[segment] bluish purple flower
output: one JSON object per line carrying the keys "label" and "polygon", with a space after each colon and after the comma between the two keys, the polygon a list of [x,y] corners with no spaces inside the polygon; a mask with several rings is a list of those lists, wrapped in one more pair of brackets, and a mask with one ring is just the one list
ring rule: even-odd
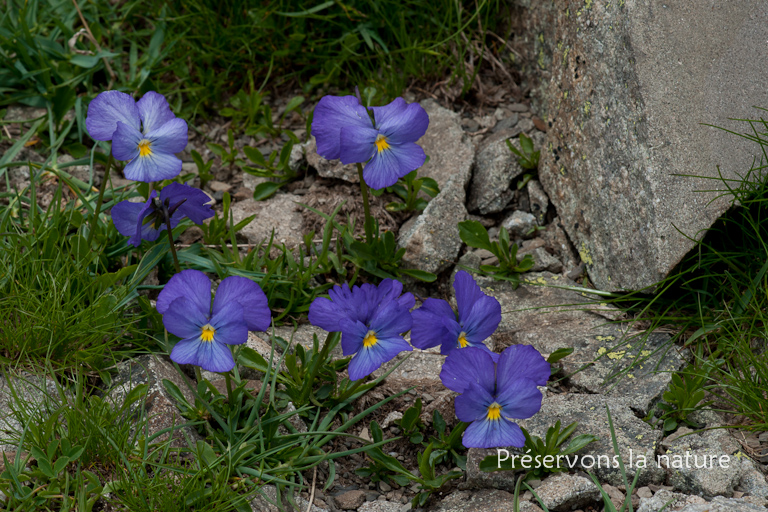
{"label": "bluish purple flower", "polygon": [[386,279],[377,287],[368,283],[350,288],[348,284],[329,290],[330,299],[319,297],[310,305],[309,319],[312,324],[328,331],[342,333],[342,350],[344,355],[354,355],[349,364],[348,369],[350,380],[357,380],[369,375],[384,363],[392,359],[400,352],[413,350],[400,334],[410,330],[412,326],[410,310],[416,302],[411,293],[402,294],[402,282]]}
{"label": "bluish purple flower", "polygon": [[442,354],[448,354],[457,348],[478,347],[487,351],[496,359],[498,355],[490,351],[483,342],[495,331],[501,320],[501,306],[495,298],[484,293],[470,275],[464,271],[458,271],[454,281],[454,286],[458,308],[458,317],[446,300],[429,298],[424,301],[421,307],[413,312],[414,326],[411,335],[411,341],[416,348],[425,349],[440,345]]}
{"label": "bluish purple flower", "polygon": [[113,206],[111,213],[115,226],[122,235],[130,237],[128,243],[136,247],[140,245],[142,240],[155,241],[167,227],[165,219],[165,209],[171,214],[171,225],[174,229],[184,217],[188,218],[198,225],[202,224],[204,219],[211,218],[215,214],[212,208],[208,203],[212,200],[202,191],[193,187],[173,182],[162,189],[158,200],[156,191],[152,191],[146,203],[136,203],[128,201],[123,201]]}
{"label": "bluish purple flower", "polygon": [[386,106],[372,108],[375,124],[355,96],[329,96],[322,97],[315,109],[312,125],[312,134],[316,137],[318,154],[328,159],[341,159],[343,164],[367,162],[363,174],[364,181],[373,189],[381,189],[395,184],[399,178],[422,166],[426,158],[424,150],[416,143],[426,132],[430,120],[426,112],[418,103],[407,104],[404,99],[398,98]]}
{"label": "bluish purple flower", "polygon": [[163,322],[167,331],[183,339],[172,348],[171,359],[179,364],[192,364],[214,372],[226,372],[234,368],[234,361],[228,345],[237,345],[247,342],[248,330],[263,331],[269,329],[271,316],[266,296],[258,284],[244,277],[230,276],[221,281],[211,306],[211,282],[203,272],[189,269],[174,275],[159,294],[156,307],[163,316]]}
{"label": "bluish purple flower", "polygon": [[477,347],[454,351],[447,357],[440,375],[443,385],[460,394],[455,400],[456,415],[459,420],[470,423],[465,432],[462,441],[465,447],[486,448],[511,446],[522,447],[525,441],[524,435],[514,420],[528,418],[540,411],[542,396],[536,386],[545,386],[551,372],[550,366],[537,350],[527,345],[513,345],[501,352],[497,365],[489,353]]}
{"label": "bluish purple flower", "polygon": [[93,139],[103,141],[112,141],[112,153],[117,160],[129,161],[124,170],[125,177],[130,180],[148,182],[174,178],[181,172],[182,162],[174,155],[184,150],[188,140],[188,130],[186,121],[175,117],[171,111],[167,101],[161,94],[151,91],[147,93],[136,103],[130,95],[117,91],[101,92],[89,105],[86,121],[86,128]]}

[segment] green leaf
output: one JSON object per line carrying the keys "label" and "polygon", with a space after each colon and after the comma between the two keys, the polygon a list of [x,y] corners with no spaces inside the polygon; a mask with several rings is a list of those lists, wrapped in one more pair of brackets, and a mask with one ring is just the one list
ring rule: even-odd
{"label": "green leaf", "polygon": [[569,347],[565,348],[560,348],[551,353],[547,359],[547,363],[553,364],[566,357],[573,353],[574,349],[573,347]]}
{"label": "green leaf", "polygon": [[259,201],[264,200],[272,196],[282,185],[282,183],[276,182],[263,182],[255,187],[253,196],[254,200]]}
{"label": "green leaf", "polygon": [[427,177],[423,177],[425,178],[420,178],[422,183],[422,190],[429,196],[434,198],[440,191],[438,184],[434,179]]}
{"label": "green leaf", "polygon": [[254,350],[248,347],[241,347],[238,359],[238,363],[249,368],[254,369],[263,373],[267,373],[269,369],[269,365],[265,358],[263,357]]}
{"label": "green leaf", "polygon": [[565,449],[561,452],[563,455],[567,455],[572,454],[580,450],[592,442],[597,441],[597,437],[587,434],[583,434],[573,438]]}
{"label": "green leaf", "polygon": [[177,402],[188,409],[192,409],[192,406],[188,403],[186,399],[177,385],[167,379],[163,379],[163,384],[166,390],[171,397]]}
{"label": "green leaf", "polygon": [[399,269],[400,274],[406,275],[425,282],[434,282],[438,276],[429,272],[424,271],[415,269]]}
{"label": "green leaf", "polygon": [[492,247],[486,228],[481,225],[478,221],[467,220],[459,223],[459,232],[461,240],[469,246],[476,248],[485,249],[492,252],[493,247]]}

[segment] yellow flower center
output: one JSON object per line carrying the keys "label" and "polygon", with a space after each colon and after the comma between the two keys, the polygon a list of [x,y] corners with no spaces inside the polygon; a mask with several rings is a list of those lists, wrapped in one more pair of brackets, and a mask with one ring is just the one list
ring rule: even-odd
{"label": "yellow flower center", "polygon": [[501,419],[501,406],[495,402],[488,407],[487,416],[488,421],[495,421]]}
{"label": "yellow flower center", "polygon": [[145,157],[151,155],[152,152],[150,147],[152,142],[146,139],[142,139],[138,144],[139,154],[140,157]]}
{"label": "yellow flower center", "polygon": [[389,148],[390,147],[385,136],[381,134],[379,134],[375,140],[375,144],[379,153]]}
{"label": "yellow flower center", "polygon": [[463,348],[468,347],[469,343],[466,338],[466,334],[465,332],[461,332],[458,338],[458,344],[459,348]]}
{"label": "yellow flower center", "polygon": [[363,341],[363,344],[364,348],[370,348],[374,346],[378,343],[378,339],[377,339],[374,331],[368,331]]}
{"label": "yellow flower center", "polygon": [[201,332],[201,341],[206,342],[212,342],[214,337],[215,332],[215,328],[214,328],[209,324],[207,324],[202,327]]}

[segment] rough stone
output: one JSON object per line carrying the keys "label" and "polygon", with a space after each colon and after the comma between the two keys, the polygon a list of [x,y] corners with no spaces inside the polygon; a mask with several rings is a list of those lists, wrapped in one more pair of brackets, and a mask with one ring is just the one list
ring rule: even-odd
{"label": "rough stone", "polygon": [[[171,395],[166,390],[162,380],[168,380],[177,386],[188,403],[194,404],[194,396],[184,378],[166,359],[155,355],[143,355],[117,365],[117,375],[113,381],[113,386],[108,393],[108,397],[116,404],[122,404],[128,394],[137,386],[143,384],[148,385],[146,403],[137,406],[143,407],[148,419],[148,435],[152,435],[160,431],[186,422]],[[176,447],[186,447],[189,440],[194,441],[201,438],[193,428],[184,427],[174,431],[172,445]],[[157,438],[157,441],[167,440],[169,435],[165,434]]]}
{"label": "rough stone", "polygon": [[721,496],[717,496],[710,502],[702,504],[690,504],[680,509],[680,512],[765,512],[767,508],[763,505],[754,504],[749,500],[744,498],[740,499],[726,498]]}
{"label": "rough stone", "polygon": [[302,217],[297,202],[302,202],[301,197],[288,193],[278,194],[266,201],[256,201],[250,198],[233,204],[231,210],[235,223],[239,222],[249,216],[256,215],[254,219],[240,231],[248,240],[252,244],[257,244],[268,241],[274,229],[274,244],[285,244],[287,248],[294,248],[303,243],[302,236]]}
{"label": "rough stone", "polygon": [[542,71],[546,93],[535,87],[532,93],[546,112],[539,111],[549,124],[547,149],[542,151],[539,176],[588,269],[591,280],[600,290],[640,289],[661,280],[695,244],[689,237],[700,236],[730,205],[728,196],[720,195],[711,180],[721,172],[726,179],[737,178],[736,173],[745,174],[759,151],[758,145],[701,124],[707,123],[742,132],[750,127],[732,120],[760,117],[752,106],[768,104],[763,71],[768,67],[768,54],[761,50],[768,39],[768,4],[760,0],[738,0],[714,3],[704,10],[696,0],[663,1],[585,2],[581,0],[558,1],[524,2],[530,10],[520,15],[529,26],[525,33],[539,35],[529,37],[525,57]]}
{"label": "rough stone", "polygon": [[546,247],[559,257],[563,264],[566,272],[570,272],[581,264],[579,256],[575,250],[561,224],[559,217],[555,217],[544,229],[539,231],[539,235],[545,242]]}
{"label": "rough stone", "polygon": [[[60,406],[61,402],[58,393],[56,382],[43,376],[37,376],[26,373],[9,373],[0,374],[0,452],[16,452],[18,444],[17,442],[24,428],[13,411],[21,412],[25,415],[31,414],[33,418],[35,413],[51,411]],[[18,396],[18,400],[14,399],[14,393]]]}
{"label": "rough stone", "polygon": [[602,501],[599,490],[592,480],[580,476],[567,474],[557,474],[547,478],[537,490],[537,494],[547,509],[562,512],[570,511],[580,507],[585,507]]}
{"label": "rough stone", "polygon": [[[513,509],[514,497],[512,493],[501,490],[490,490],[486,489],[477,491],[455,491],[447,496],[436,506],[435,510],[439,512],[505,512]],[[528,512],[534,511],[528,508]],[[521,506],[521,512],[524,510]]]}
{"label": "rough stone", "polygon": [[673,492],[663,489],[658,491],[651,497],[641,497],[640,501],[640,505],[636,512],[658,512],[662,510],[678,510],[689,505],[706,504],[707,502],[702,497]]}
{"label": "rough stone", "polygon": [[[478,151],[475,158],[475,170],[470,187],[469,198],[467,205],[469,211],[476,211],[483,215],[500,212],[506,207],[513,198],[514,191],[509,188],[514,179],[522,174],[524,170],[517,161],[517,156],[512,153],[505,142],[514,135],[512,131],[506,130],[494,134],[484,141]],[[520,150],[519,140],[513,138],[510,142]]]}
{"label": "rough stone", "polygon": [[448,186],[448,182],[453,180],[463,188],[467,185],[471,176],[471,169],[475,154],[474,147],[461,127],[461,117],[457,113],[442,107],[435,100],[427,99],[420,103],[429,116],[430,121],[428,130],[418,142],[430,159],[419,171],[419,176],[427,176],[435,179],[441,189]]}
{"label": "rough stone", "polygon": [[619,318],[620,312],[577,291],[561,288],[577,286],[565,277],[543,274],[527,274],[519,288],[515,289],[509,284],[482,277],[476,279],[485,292],[497,298],[501,302],[502,320],[492,339],[492,346],[498,352],[513,344],[530,344],[546,355],[560,348],[571,347],[575,351],[559,363],[572,386],[581,392],[606,394],[610,396],[629,398],[634,411],[644,417],[667,388],[671,379],[671,372],[679,369],[685,362],[678,349],[669,343],[669,334],[653,333],[646,336],[642,332],[627,330],[616,324],[610,324],[605,320]]}
{"label": "rough stone", "polygon": [[738,485],[740,489],[752,496],[764,499],[768,499],[768,484],[766,481],[766,476],[756,468],[754,463],[750,460],[742,460],[742,469]]}
{"label": "rough stone", "polygon": [[[573,394],[550,395],[543,402],[541,411],[531,418],[519,421],[520,425],[528,430],[531,434],[544,438],[547,430],[559,420],[563,427],[578,421],[578,426],[573,435],[590,434],[597,436],[597,440],[576,453],[580,456],[573,467],[591,471],[602,481],[615,486],[624,484],[619,468],[608,467],[607,456],[612,463],[614,452],[606,411],[606,405],[610,411],[619,448],[630,480],[634,478],[636,472],[640,471],[638,486],[663,481],[665,471],[656,467],[655,460],[655,448],[660,439],[660,432],[656,431],[636,416],[630,406],[631,400],[624,398],[614,398],[597,395]],[[645,457],[647,468],[641,468],[640,456]],[[594,457],[594,467],[590,467],[592,463]],[[630,465],[630,449],[632,460]]]}
{"label": "rough stone", "polygon": [[529,234],[537,225],[537,221],[535,216],[529,213],[517,210],[502,221],[501,226],[507,230],[511,239],[521,238],[530,236]]}
{"label": "rough stone", "polygon": [[403,258],[404,268],[413,268],[434,273],[441,272],[454,264],[462,245],[459,235],[458,223],[466,220],[467,212],[464,206],[465,192],[461,176],[456,176],[443,186],[439,194],[431,200],[421,215],[410,220],[402,226],[398,241],[400,247],[407,248]]}
{"label": "rough stone", "polygon": [[[673,440],[669,448],[663,455],[667,455],[670,461],[668,471],[670,475],[670,480],[673,490],[688,494],[697,494],[711,497],[718,496],[731,497],[735,487],[739,482],[742,471],[741,461],[732,456],[740,450],[739,442],[724,429],[713,429],[681,436]],[[722,465],[719,461],[721,456],[727,456],[728,463]],[[674,464],[675,456],[682,462],[678,465]],[[702,460],[706,461],[706,469],[701,468]],[[714,463],[709,457],[716,457]],[[690,462],[685,462],[690,456]]]}
{"label": "rough stone", "polygon": [[356,164],[351,164],[343,165],[340,160],[328,160],[318,155],[316,141],[313,135],[305,150],[305,156],[308,164],[312,167],[316,169],[319,175],[325,178],[331,178],[340,179],[352,183],[359,183],[359,177]]}
{"label": "rough stone", "polygon": [[359,490],[350,490],[342,493],[334,497],[337,507],[343,510],[357,510],[366,500],[366,495],[365,491]]}
{"label": "rough stone", "polygon": [[539,181],[535,180],[528,181],[527,187],[531,208],[531,212],[536,219],[539,225],[544,225],[549,203],[549,199]]}
{"label": "rough stone", "polygon": [[396,366],[398,367],[389,375],[387,380],[399,382],[404,386],[416,385],[422,388],[435,385],[441,385],[439,374],[446,357],[440,353],[439,346],[425,350],[415,350],[411,352],[402,352],[392,360],[384,364],[372,374],[375,379]]}
{"label": "rough stone", "polygon": [[358,512],[399,512],[402,505],[401,503],[394,502],[383,500],[378,500],[374,501],[369,501],[364,503],[358,508]]}
{"label": "rough stone", "polygon": [[[532,250],[530,253],[534,261],[534,266],[529,270],[533,272],[548,271],[554,273],[560,273],[563,269],[563,264],[558,259],[547,252],[543,247],[539,247]],[[518,261],[520,261],[524,258],[525,254],[518,253]]]}

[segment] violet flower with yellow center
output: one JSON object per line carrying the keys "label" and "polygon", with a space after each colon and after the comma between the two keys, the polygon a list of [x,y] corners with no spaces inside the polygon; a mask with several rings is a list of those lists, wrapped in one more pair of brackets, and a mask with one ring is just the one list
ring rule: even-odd
{"label": "violet flower with yellow center", "polygon": [[463,435],[463,443],[466,448],[523,447],[525,438],[515,419],[526,419],[537,413],[541,407],[542,396],[537,386],[545,386],[551,372],[550,365],[536,349],[526,345],[513,345],[500,354],[497,365],[488,352],[476,347],[454,351],[447,357],[440,375],[443,384],[448,388],[461,394],[455,399],[455,410],[458,420],[470,423]]}
{"label": "violet flower with yellow center", "polygon": [[483,342],[495,331],[501,320],[501,305],[494,297],[485,294],[470,275],[464,271],[458,271],[454,281],[454,286],[458,308],[458,315],[445,300],[429,298],[424,301],[421,307],[413,311],[414,325],[411,335],[411,341],[416,348],[425,349],[440,345],[442,354],[450,354],[453,350],[471,347],[478,347],[489,352],[496,361],[498,354],[492,353]]}
{"label": "violet flower with yellow center", "polygon": [[417,103],[407,104],[403,98],[398,98],[386,106],[371,108],[373,122],[367,110],[355,96],[324,96],[315,108],[312,125],[312,134],[316,137],[318,154],[327,159],[340,159],[345,164],[367,162],[363,171],[363,179],[368,186],[378,190],[395,184],[399,178],[422,166],[426,158],[424,151],[416,142],[426,133],[429,121],[426,111]]}
{"label": "violet flower with yellow center", "polygon": [[201,225],[205,219],[212,217],[214,212],[210,204],[211,198],[201,190],[185,185],[173,182],[162,189],[158,199],[156,191],[151,191],[149,199],[144,203],[136,203],[128,201],[123,201],[112,207],[111,213],[114,225],[122,235],[129,237],[128,243],[136,247],[140,246],[142,240],[152,241],[157,240],[162,232],[167,229],[166,214],[170,215],[171,229],[175,228],[183,218],[188,218],[197,225]]}
{"label": "violet flower with yellow center", "polygon": [[266,296],[257,283],[241,276],[230,276],[221,281],[211,305],[211,282],[203,272],[189,269],[174,275],[158,296],[156,308],[163,316],[163,322],[167,331],[183,339],[173,347],[170,358],[178,364],[192,364],[212,372],[227,372],[234,367],[234,359],[228,346],[246,343],[249,331],[265,331],[269,328],[271,316]]}
{"label": "violet flower with yellow center", "polygon": [[117,91],[107,91],[99,94],[89,105],[86,121],[86,128],[93,139],[103,141],[112,141],[112,154],[117,160],[129,161],[124,170],[125,177],[130,180],[148,182],[174,178],[181,172],[182,161],[174,155],[184,150],[188,140],[188,129],[185,121],[176,117],[171,111],[167,101],[161,94],[152,91],[148,92],[136,103],[130,95]]}
{"label": "violet flower with yellow center", "polygon": [[411,346],[402,338],[402,333],[409,331],[413,325],[410,310],[416,301],[411,293],[402,294],[402,282],[386,279],[377,287],[368,283],[350,288],[347,284],[329,290],[329,298],[316,298],[310,307],[309,319],[312,324],[331,332],[342,332],[341,346],[344,355],[354,355],[349,364],[348,371],[350,380],[357,380],[369,375],[384,363],[392,359],[400,352],[413,350]]}

